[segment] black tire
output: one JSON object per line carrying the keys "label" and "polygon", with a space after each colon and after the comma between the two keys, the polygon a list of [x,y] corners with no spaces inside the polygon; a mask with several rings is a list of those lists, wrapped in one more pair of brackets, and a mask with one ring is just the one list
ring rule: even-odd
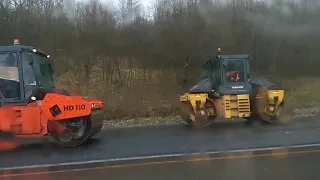
{"label": "black tire", "polygon": [[[214,123],[215,117],[211,116],[209,116],[209,112],[207,108],[203,108],[205,109],[198,109],[196,113],[196,118],[194,122],[193,120],[193,124],[192,124],[194,128],[198,129],[202,129],[206,128],[210,126]],[[199,112],[201,112],[201,110],[205,112],[205,114],[203,115]]]}
{"label": "black tire", "polygon": [[191,126],[192,126],[193,122],[190,118],[182,118],[184,123],[186,124],[184,125]]}
{"label": "black tire", "polygon": [[206,117],[202,117],[198,119],[195,119],[197,120],[193,123],[193,127],[196,129],[202,129],[206,128],[210,126],[214,123],[214,120],[215,118],[208,116]]}
{"label": "black tire", "polygon": [[15,149],[18,146],[16,141],[15,136],[14,134],[10,132],[6,132],[0,131],[0,151],[7,151]]}
{"label": "black tire", "polygon": [[92,127],[90,134],[88,138],[89,139],[93,137],[101,131],[103,127],[103,124],[100,125],[95,127]]}
{"label": "black tire", "polygon": [[[91,134],[91,122],[89,118],[85,117],[81,117],[79,118],[83,118],[85,124],[85,128],[82,136],[76,139],[72,137],[70,140],[66,141],[62,141],[61,139],[61,135],[53,131],[51,131],[48,129],[50,139],[52,139],[54,143],[58,145],[60,147],[65,148],[69,148],[76,147],[81,145],[88,140]],[[70,120],[65,120],[65,124],[68,121]],[[53,121],[50,123],[58,123]]]}
{"label": "black tire", "polygon": [[254,123],[255,121],[259,120],[259,117],[255,116],[256,115],[252,115],[249,117],[244,118],[245,120],[245,124],[250,125]]}
{"label": "black tire", "polygon": [[190,126],[196,129],[202,129],[210,126],[214,123],[215,117],[211,116],[209,116],[209,113],[206,107],[213,107],[215,112],[216,112],[216,110],[212,102],[208,101],[207,101],[204,109],[201,109],[205,111],[205,115],[201,115],[200,111],[202,110],[198,109],[195,115],[195,121],[194,121],[190,118],[190,114],[193,110],[193,109],[190,103],[185,103],[183,108],[181,108],[180,117],[181,115],[182,119],[187,126]]}
{"label": "black tire", "polygon": [[9,132],[0,131],[0,140],[13,140],[15,137],[13,133]]}
{"label": "black tire", "polygon": [[274,116],[272,116],[265,114],[260,115],[261,120],[265,123],[270,124],[275,124],[279,123],[279,121],[281,118],[283,114],[284,105],[282,103],[281,106],[280,104],[276,110],[276,115]]}
{"label": "black tire", "polygon": [[194,121],[189,118],[183,118],[183,120],[186,126],[195,128],[196,129],[203,129],[210,126],[214,123],[215,117],[209,116],[202,116],[196,115],[196,120]]}

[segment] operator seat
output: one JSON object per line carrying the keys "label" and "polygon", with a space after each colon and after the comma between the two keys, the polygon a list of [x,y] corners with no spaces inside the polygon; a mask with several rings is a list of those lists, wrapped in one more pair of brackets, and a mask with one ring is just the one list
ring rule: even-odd
{"label": "operator seat", "polygon": [[10,79],[0,78],[0,90],[1,90],[4,97],[5,98],[19,98],[21,97],[20,90],[19,73],[14,71],[10,72],[8,71],[12,71],[9,69],[15,67],[17,68],[17,62],[15,57],[13,54],[9,54],[4,63],[3,62],[4,70],[6,70],[5,68],[7,67],[7,74],[13,73],[12,74],[18,78],[18,81],[15,81]]}

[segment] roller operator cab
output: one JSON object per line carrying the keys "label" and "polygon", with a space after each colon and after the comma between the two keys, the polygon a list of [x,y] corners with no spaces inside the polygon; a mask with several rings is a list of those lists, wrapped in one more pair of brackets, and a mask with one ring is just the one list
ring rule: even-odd
{"label": "roller operator cab", "polygon": [[217,58],[207,61],[204,65],[205,76],[194,86],[186,93],[180,97],[181,107],[181,116],[185,122],[202,127],[210,126],[216,118],[222,118],[226,119],[237,118],[241,118],[250,119],[254,117],[258,117],[268,122],[275,122],[274,117],[276,118],[279,114],[278,110],[283,106],[284,91],[276,87],[267,81],[249,76],[249,55],[245,54],[233,55],[221,55],[221,50],[219,47]]}
{"label": "roller operator cab", "polygon": [[0,139],[2,134],[12,134],[13,136],[4,135],[7,137],[38,138],[45,136],[49,136],[54,142],[63,147],[72,147],[80,145],[88,139],[100,131],[103,125],[101,111],[104,104],[100,101],[92,98],[80,96],[79,94],[56,88],[53,79],[53,72],[49,55],[34,47],[20,45],[19,40],[15,40],[13,46],[0,46]]}

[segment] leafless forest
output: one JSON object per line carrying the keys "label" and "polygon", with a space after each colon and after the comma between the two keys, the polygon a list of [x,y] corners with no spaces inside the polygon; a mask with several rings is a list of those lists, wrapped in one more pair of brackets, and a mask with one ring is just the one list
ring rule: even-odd
{"label": "leafless forest", "polygon": [[[266,76],[277,77],[287,80],[281,84],[288,87],[286,83],[293,82],[299,77],[310,77],[314,78],[320,74],[319,68],[320,36],[320,0],[269,0],[264,2],[256,0],[192,0],[161,0],[155,1],[154,6],[148,11],[143,10],[138,0],[119,0],[112,5],[93,0],[86,3],[77,3],[72,0],[0,0],[0,21],[1,45],[12,44],[14,38],[19,38],[22,44],[31,45],[38,47],[52,55],[55,69],[55,78],[57,86],[100,98],[105,102],[107,118],[164,115],[177,112],[178,96],[189,88],[201,76],[201,64],[214,56],[218,47],[222,48],[223,53],[229,54],[236,53],[247,53],[251,55],[251,68],[254,73]],[[297,90],[297,86],[307,80],[302,79],[296,84],[290,86],[288,94],[293,93]],[[184,69],[185,60],[190,61],[190,66]]]}

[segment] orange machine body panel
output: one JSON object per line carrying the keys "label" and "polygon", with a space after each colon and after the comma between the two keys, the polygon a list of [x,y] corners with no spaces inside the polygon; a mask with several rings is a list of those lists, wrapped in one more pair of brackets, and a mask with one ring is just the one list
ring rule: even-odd
{"label": "orange machine body panel", "polygon": [[6,46],[0,46],[1,61],[0,66],[1,70],[0,75],[0,146],[6,149],[10,149],[15,147],[15,138],[39,138],[46,135],[50,136],[60,147],[74,147],[81,144],[99,132],[103,126],[103,102],[90,98],[84,97],[76,93],[56,88],[54,84],[53,71],[50,61],[50,55],[35,47],[20,45],[19,40],[15,39],[14,45]]}
{"label": "orange machine body panel", "polygon": [[[36,100],[32,102],[25,105],[5,105],[0,108],[0,131],[10,132],[14,133],[18,137],[31,137],[31,138],[43,136],[47,134],[47,125],[50,120],[56,121],[83,116],[87,116],[91,114],[92,108],[92,104],[94,104],[94,107],[99,109],[103,107],[103,102],[93,99],[86,99],[81,96],[76,95],[74,96],[68,96],[55,93],[47,93],[43,99],[44,100]],[[54,116],[50,110],[53,106],[58,106],[58,110]]]}

